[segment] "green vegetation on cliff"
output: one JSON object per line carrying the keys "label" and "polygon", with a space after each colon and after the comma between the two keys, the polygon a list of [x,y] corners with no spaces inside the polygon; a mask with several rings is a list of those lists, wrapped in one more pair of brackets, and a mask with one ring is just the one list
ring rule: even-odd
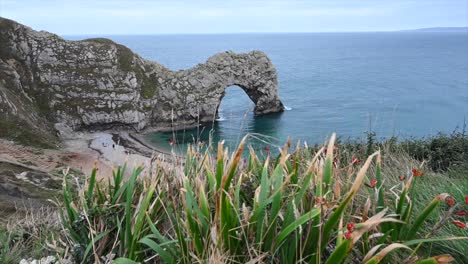
{"label": "green vegetation on cliff", "polygon": [[[406,145],[393,142],[341,143],[331,140],[327,146],[308,147],[286,144],[278,156],[271,156],[269,147],[259,151],[247,150],[243,142],[230,156],[221,142],[216,147],[218,155],[212,155],[214,146],[202,152],[197,148],[189,148],[184,162],[177,161],[175,157],[171,166],[164,165],[157,160],[148,167],[125,174],[125,167],[117,169],[108,181],[100,181],[96,170],[77,190],[69,184],[76,181],[65,174],[66,184],[60,202],[61,214],[60,223],[64,228],[60,236],[51,237],[52,244],[65,246],[57,254],[70,254],[79,262],[105,261],[113,253],[115,263],[156,262],[172,263],[215,262],[318,263],[433,263],[454,258],[458,263],[468,263],[463,250],[468,247],[466,222],[468,206],[466,177],[458,165],[467,162],[458,160],[443,168],[432,167],[442,159],[435,154],[438,148],[431,148],[432,141],[447,140],[442,149],[450,153],[457,153],[460,135],[454,134],[450,136],[440,136],[415,143],[431,150],[422,162],[410,157],[419,153]],[[244,160],[241,152],[250,152]]]}
{"label": "green vegetation on cliff", "polygon": [[40,132],[33,128],[29,124],[22,122],[19,120],[9,120],[5,119],[0,121],[0,138],[5,138],[16,142],[22,145],[27,146],[31,146],[41,148],[56,148],[59,143],[57,138],[51,135],[50,136],[43,132]]}

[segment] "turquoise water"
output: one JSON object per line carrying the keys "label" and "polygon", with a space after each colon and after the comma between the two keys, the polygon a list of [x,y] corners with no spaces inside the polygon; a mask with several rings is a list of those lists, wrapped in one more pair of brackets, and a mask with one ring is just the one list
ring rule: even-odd
{"label": "turquoise water", "polygon": [[[193,35],[115,36],[106,36],[127,46],[145,58],[157,61],[172,69],[184,69],[205,61],[212,54],[227,50],[242,52],[258,49],[267,53],[277,68],[279,76],[279,91],[282,101],[290,110],[283,113],[259,117],[252,116],[253,104],[239,87],[229,87],[220,107],[221,120],[205,128],[201,138],[207,141],[208,133],[212,128],[215,139],[223,138],[230,144],[236,144],[244,133],[256,133],[269,136],[259,147],[267,144],[276,145],[290,137],[305,140],[311,143],[321,142],[334,131],[341,137],[358,139],[364,137],[369,128],[376,132],[379,138],[387,138],[391,136],[408,137],[421,137],[441,132],[449,132],[462,125],[468,114],[468,33],[433,33],[396,32],[392,33],[324,33],[288,34]],[[154,143],[169,149],[169,138],[173,137],[172,133],[159,133],[146,136]],[[179,143],[191,142],[201,130],[177,132],[176,138]]]}

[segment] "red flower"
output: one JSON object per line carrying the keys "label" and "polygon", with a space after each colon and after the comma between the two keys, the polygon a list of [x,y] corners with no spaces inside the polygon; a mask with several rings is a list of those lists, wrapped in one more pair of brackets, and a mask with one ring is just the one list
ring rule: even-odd
{"label": "red flower", "polygon": [[445,200],[446,204],[450,207],[454,206],[456,201],[455,200],[453,197],[447,197]]}
{"label": "red flower", "polygon": [[455,212],[454,215],[459,216],[463,216],[467,215],[467,211],[463,210],[462,210]]}
{"label": "red flower", "polygon": [[344,233],[344,237],[347,239],[351,239],[351,234],[353,234],[349,231],[345,231]]}
{"label": "red flower", "polygon": [[351,161],[352,165],[353,165],[357,164],[361,162],[362,161],[355,157],[352,157],[352,163]]}
{"label": "red flower", "polygon": [[424,174],[423,172],[418,170],[419,169],[413,168],[412,171],[413,176],[418,177],[423,176]]}
{"label": "red flower", "polygon": [[468,205],[468,196],[465,196],[465,204]]}
{"label": "red flower", "polygon": [[265,146],[264,149],[266,151],[270,151],[270,147],[269,146]]}
{"label": "red flower", "polygon": [[460,221],[453,221],[452,223],[458,227],[464,229],[466,228],[466,224]]}
{"label": "red flower", "polygon": [[174,143],[175,142],[173,138],[170,138],[169,140],[169,144],[172,146]]}
{"label": "red flower", "polygon": [[347,229],[350,233],[351,232],[354,230],[355,224],[356,223],[348,223],[347,225]]}
{"label": "red flower", "polygon": [[364,184],[370,188],[374,188],[377,183],[377,181],[378,180],[374,179],[369,183],[366,183]]}
{"label": "red flower", "polygon": [[406,178],[406,176],[404,175],[400,175],[399,177],[400,181],[404,181]]}
{"label": "red flower", "polygon": [[316,197],[315,198],[316,203],[325,203],[326,202],[326,198],[322,197],[324,198]]}

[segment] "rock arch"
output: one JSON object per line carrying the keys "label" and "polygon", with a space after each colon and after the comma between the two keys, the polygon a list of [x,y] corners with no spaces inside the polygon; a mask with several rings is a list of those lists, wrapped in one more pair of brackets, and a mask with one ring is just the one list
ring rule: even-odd
{"label": "rock arch", "polygon": [[[97,129],[112,126],[129,126],[139,131],[147,129],[181,128],[215,120],[218,107],[224,95],[226,87],[234,85],[240,86],[255,104],[255,114],[260,115],[283,111],[284,107],[279,98],[277,72],[267,55],[260,51],[238,54],[231,52],[219,53],[211,57],[205,62],[187,70],[173,71],[156,62],[145,60],[126,47],[107,39],[90,39],[79,41],[67,41],[56,35],[43,31],[38,32],[28,27],[7,19],[0,18],[0,75],[4,79],[5,87],[0,86],[0,119],[5,120],[21,121],[32,127],[42,123],[45,130],[53,131],[54,124],[59,123],[75,129],[90,128]],[[16,105],[11,102],[23,102]]]}
{"label": "rock arch", "polygon": [[[238,54],[231,52],[226,52],[217,54],[209,58],[206,63],[197,65],[196,67],[183,71],[178,72],[178,79],[189,85],[179,85],[184,90],[191,91],[184,98],[184,92],[177,94],[183,96],[180,100],[173,100],[167,103],[165,110],[157,112],[164,112],[171,111],[171,122],[186,125],[191,125],[193,121],[202,122],[210,122],[217,118],[217,112],[220,104],[225,94],[226,88],[232,86],[239,86],[255,104],[254,115],[261,115],[270,113],[283,111],[284,107],[278,95],[278,83],[276,70],[267,55],[260,51],[253,51],[248,53]],[[161,91],[163,97],[166,92],[163,88]],[[174,109],[182,109],[186,111],[177,110],[174,115]],[[178,119],[178,123],[173,121]],[[176,86],[180,82],[176,82]]]}

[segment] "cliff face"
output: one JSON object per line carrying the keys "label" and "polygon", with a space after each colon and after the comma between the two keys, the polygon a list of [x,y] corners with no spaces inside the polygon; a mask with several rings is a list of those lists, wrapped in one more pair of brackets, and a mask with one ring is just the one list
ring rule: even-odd
{"label": "cliff face", "polygon": [[43,31],[39,32],[10,20],[0,18],[0,120],[9,125],[21,123],[23,127],[35,128],[39,131],[49,131],[57,123],[65,124],[73,129],[96,128],[117,125],[130,126],[139,131],[150,128],[194,126],[199,122],[213,121],[216,117],[218,108],[227,86],[236,85],[241,86],[255,104],[255,113],[259,115],[274,112],[283,111],[283,106],[278,96],[277,72],[269,59],[263,52],[255,51],[244,54],[236,54],[232,52],[219,53],[209,58],[205,63],[186,70],[172,71],[157,63],[146,60],[135,54],[131,50],[108,39],[91,39],[80,41],[67,41],[56,35]]}

